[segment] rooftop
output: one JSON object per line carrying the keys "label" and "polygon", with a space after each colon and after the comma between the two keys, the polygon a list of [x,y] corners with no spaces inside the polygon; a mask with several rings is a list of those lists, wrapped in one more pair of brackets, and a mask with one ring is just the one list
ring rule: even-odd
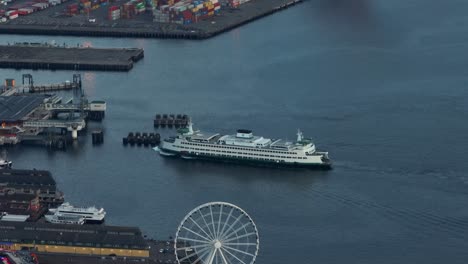
{"label": "rooftop", "polygon": [[24,118],[34,110],[41,104],[42,104],[44,100],[47,96],[43,95],[21,95],[17,96],[0,96],[0,122],[13,122],[21,120]]}
{"label": "rooftop", "polygon": [[233,142],[251,143],[260,144],[268,144],[271,140],[267,138],[265,138],[258,136],[253,136],[250,138],[246,138],[238,137],[235,135],[226,135],[221,138],[221,140],[223,140]]}
{"label": "rooftop", "polygon": [[37,195],[35,194],[19,194],[15,193],[11,194],[6,194],[2,192],[0,192],[0,204],[5,204],[9,202],[16,203],[26,202],[28,203],[37,198]]}
{"label": "rooftop", "polygon": [[56,183],[49,171],[37,170],[21,170],[9,169],[7,170],[0,170],[0,184],[9,184],[32,185],[51,185],[55,187]]}
{"label": "rooftop", "polygon": [[55,224],[43,223],[21,222],[0,222],[0,241],[5,242],[17,242],[56,245],[85,246],[91,247],[114,248],[143,249],[147,249],[147,245],[141,234],[140,228],[132,227],[126,227],[99,225],[75,225]]}
{"label": "rooftop", "polygon": [[198,132],[195,134],[190,136],[192,141],[209,141],[213,139],[217,136],[219,136],[219,134],[217,133],[202,133]]}

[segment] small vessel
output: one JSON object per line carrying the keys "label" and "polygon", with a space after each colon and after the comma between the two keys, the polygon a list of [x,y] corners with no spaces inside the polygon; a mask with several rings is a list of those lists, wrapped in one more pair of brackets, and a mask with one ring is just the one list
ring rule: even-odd
{"label": "small vessel", "polygon": [[93,206],[91,207],[76,207],[68,203],[63,203],[57,208],[53,209],[49,209],[49,211],[57,215],[64,216],[69,216],[82,217],[85,223],[89,224],[94,223],[103,223],[106,213],[103,208],[97,208]]}
{"label": "small vessel", "polygon": [[10,169],[12,166],[12,161],[4,159],[0,159],[0,169]]}
{"label": "small vessel", "polygon": [[193,130],[191,121],[189,122],[188,127],[179,129],[177,136],[164,139],[159,146],[153,150],[158,151],[162,156],[173,156],[180,157],[184,159],[199,159],[257,164],[280,166],[305,167],[312,167],[326,169],[330,169],[332,164],[327,152],[317,151],[315,145],[310,138],[305,138],[300,130],[298,132],[296,141],[292,142],[281,139],[271,139],[258,136],[254,136],[251,130],[239,129],[235,135],[222,135],[218,133],[203,133]]}
{"label": "small vessel", "polygon": [[56,214],[45,215],[45,220],[50,223],[59,224],[71,224],[82,225],[86,222],[85,221],[84,217],[75,215],[70,215],[58,213],[54,213]]}

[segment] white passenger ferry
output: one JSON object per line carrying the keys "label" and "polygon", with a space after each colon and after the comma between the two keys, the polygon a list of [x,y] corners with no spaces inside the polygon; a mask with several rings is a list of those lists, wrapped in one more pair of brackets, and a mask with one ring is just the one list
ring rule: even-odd
{"label": "white passenger ferry", "polygon": [[85,223],[103,223],[105,218],[106,213],[103,208],[99,209],[95,207],[76,207],[68,203],[64,203],[55,209],[50,209],[48,210],[56,215],[63,216],[78,217],[82,217]]}
{"label": "white passenger ferry", "polygon": [[328,152],[323,152],[317,151],[313,142],[309,138],[304,138],[302,133],[298,130],[296,142],[290,142],[280,139],[275,140],[253,135],[252,131],[243,129],[237,130],[237,134],[233,135],[222,135],[217,133],[207,134],[198,131],[194,131],[190,122],[187,128],[179,129],[177,137],[171,137],[162,141],[159,147],[153,148],[164,156],[178,156],[187,159],[202,159],[237,162],[256,163],[285,166],[292,166],[315,167],[328,169],[331,168],[331,161],[328,156]]}
{"label": "white passenger ferry", "polygon": [[68,224],[83,225],[85,222],[84,217],[75,215],[69,215],[57,213],[50,215],[45,215],[45,220],[50,223],[59,224]]}

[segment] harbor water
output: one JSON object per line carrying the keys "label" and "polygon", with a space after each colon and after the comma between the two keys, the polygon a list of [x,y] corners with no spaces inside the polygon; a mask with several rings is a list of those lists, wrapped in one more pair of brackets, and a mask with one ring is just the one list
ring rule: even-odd
{"label": "harbor water", "polygon": [[[15,168],[33,168],[50,170],[66,195],[66,200],[74,204],[103,206],[108,213],[107,224],[138,226],[150,237],[165,239],[175,234],[179,222],[194,206],[211,201],[226,201],[242,207],[256,222],[260,235],[260,250],[257,263],[279,264],[288,263],[435,263],[465,264],[468,260],[468,121],[468,63],[466,59],[468,24],[467,3],[454,0],[441,1],[427,0],[404,1],[364,0],[345,1],[316,0],[305,3],[205,41],[0,35],[0,43],[52,41],[72,45],[80,44],[98,47],[144,47],[145,57],[129,72],[81,72],[85,91],[91,99],[107,101],[107,112],[103,123],[91,123],[88,135],[79,137],[79,144],[62,151],[51,152],[41,147],[14,146],[7,149]],[[332,171],[261,168],[236,165],[165,159],[149,148],[122,146],[122,138],[131,131],[157,132],[166,137],[176,131],[167,129],[153,130],[153,120],[156,113],[184,113],[191,116],[197,129],[231,134],[238,128],[252,129],[256,135],[294,140],[298,128],[313,139],[319,149],[328,151],[335,163]],[[15,78],[19,84],[22,73],[33,73],[35,83],[61,82],[72,77],[73,71],[38,71],[1,69],[1,78]],[[104,130],[105,144],[93,146],[90,135],[93,129]]]}

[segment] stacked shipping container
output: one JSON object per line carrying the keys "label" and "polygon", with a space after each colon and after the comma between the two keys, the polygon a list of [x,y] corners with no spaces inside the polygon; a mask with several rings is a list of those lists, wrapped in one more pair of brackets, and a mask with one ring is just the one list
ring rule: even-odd
{"label": "stacked shipping container", "polygon": [[146,11],[145,2],[142,0],[132,0],[122,5],[121,8],[120,17],[124,19],[128,19],[132,18],[136,15],[142,14]]}
{"label": "stacked shipping container", "polygon": [[20,15],[24,16],[47,8],[52,5],[56,5],[66,1],[67,0],[35,0],[32,2],[28,2],[14,5],[8,6],[8,11],[2,10],[0,10],[0,22],[6,22],[7,19],[14,19],[18,17],[18,15]]}
{"label": "stacked shipping container", "polygon": [[68,5],[66,10],[66,14],[71,16],[74,15],[78,14],[78,5],[79,4],[76,3]]}
{"label": "stacked shipping container", "polygon": [[218,0],[186,0],[178,1],[174,3],[174,0],[167,0],[166,2],[167,4],[159,6],[159,10],[153,12],[154,16],[154,21],[159,22],[169,22],[181,24],[190,24],[210,17],[220,12],[221,6]]}
{"label": "stacked shipping container", "polygon": [[120,6],[110,6],[108,10],[108,19],[111,20],[115,20],[120,19],[121,11],[119,7]]}
{"label": "stacked shipping container", "polygon": [[10,20],[13,19],[17,18],[18,16],[19,15],[17,10],[9,10],[11,11],[7,11],[6,14],[6,15]]}

